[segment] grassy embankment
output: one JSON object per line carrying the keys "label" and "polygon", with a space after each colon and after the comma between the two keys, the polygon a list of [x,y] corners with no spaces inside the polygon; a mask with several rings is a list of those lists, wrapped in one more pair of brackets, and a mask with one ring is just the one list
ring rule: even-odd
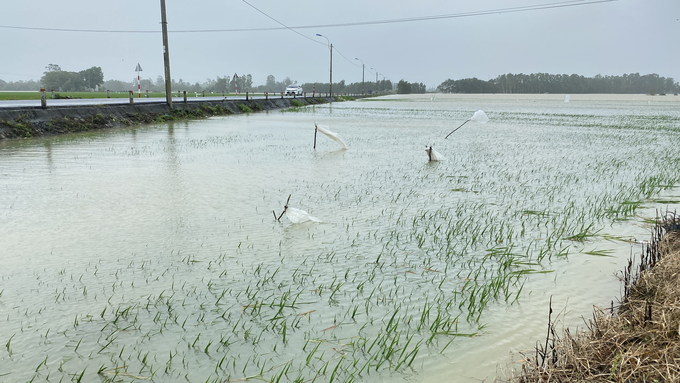
{"label": "grassy embankment", "polygon": [[[39,91],[33,92],[6,92],[2,91],[0,94],[0,100],[39,100],[41,96]],[[56,92],[56,98],[71,98],[88,99],[107,98],[107,92]],[[110,92],[110,98],[129,98],[129,93],[127,92]],[[149,92],[149,98],[165,97],[165,92]],[[187,92],[187,97],[202,97],[202,93],[191,93]],[[220,93],[206,93],[206,97],[219,97],[223,95]],[[224,96],[231,97],[236,96],[236,94],[229,93]],[[47,94],[48,99],[52,98],[49,90]],[[134,97],[137,98],[138,94],[134,91]],[[177,93],[173,93],[173,97],[178,97]],[[142,97],[145,97],[146,93],[142,93]]]}
{"label": "grassy embankment", "polygon": [[[219,101],[190,103],[189,107],[175,108],[165,111],[123,111],[117,114],[96,111],[89,115],[73,117],[60,115],[51,117],[48,121],[41,121],[33,119],[27,114],[23,113],[16,117],[9,119],[3,119],[0,115],[0,139],[29,138],[47,135],[81,132],[99,129],[153,123],[159,123],[174,120],[196,119],[238,113],[252,113],[264,110],[262,100],[247,100],[227,101],[234,104],[231,107]],[[329,102],[326,98],[318,97],[316,98],[307,98],[305,102],[293,99],[290,101],[293,110],[308,104],[321,104]],[[354,100],[354,98],[337,96],[335,100],[340,101]]]}
{"label": "grassy embankment", "polygon": [[[39,100],[41,96],[39,91],[33,92],[19,91],[15,92],[11,91],[0,91],[0,101],[15,100]],[[107,92],[56,92],[55,98],[90,99],[94,99],[107,98]],[[204,97],[245,97],[245,93],[238,94],[232,93],[210,93],[206,92]],[[129,92],[110,92],[110,98],[129,98]],[[149,98],[165,98],[165,92],[149,92]],[[198,98],[203,97],[203,93],[187,92],[187,97]],[[349,96],[335,96],[342,99],[337,101],[348,101],[355,100],[355,97]],[[255,93],[251,92],[250,96],[263,96],[265,93]],[[269,93],[270,98],[281,96],[275,93]],[[173,97],[184,97],[176,92],[173,92]],[[47,91],[47,98],[51,99],[51,92]],[[135,99],[139,96],[137,92],[133,92]],[[321,97],[321,93],[316,93],[314,97]],[[146,98],[146,93],[143,92],[141,97]]]}

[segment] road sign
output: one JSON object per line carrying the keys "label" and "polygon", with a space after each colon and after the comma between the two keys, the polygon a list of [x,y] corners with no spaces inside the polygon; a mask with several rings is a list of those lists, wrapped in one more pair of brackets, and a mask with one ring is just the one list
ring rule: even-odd
{"label": "road sign", "polygon": [[141,79],[139,73],[141,71],[143,71],[140,64],[138,63],[135,70],[137,72],[137,76],[138,94],[138,98],[141,98]]}

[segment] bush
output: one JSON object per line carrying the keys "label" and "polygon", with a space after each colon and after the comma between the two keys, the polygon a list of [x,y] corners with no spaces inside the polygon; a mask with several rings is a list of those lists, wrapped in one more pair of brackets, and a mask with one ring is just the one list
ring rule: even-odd
{"label": "bush", "polygon": [[253,111],[250,107],[244,104],[238,104],[239,109],[244,113],[252,113]]}

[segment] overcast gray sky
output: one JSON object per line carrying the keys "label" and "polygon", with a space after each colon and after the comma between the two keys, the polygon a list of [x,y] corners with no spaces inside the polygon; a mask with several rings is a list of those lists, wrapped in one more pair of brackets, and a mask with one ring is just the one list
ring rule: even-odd
{"label": "overcast gray sky", "polygon": [[[433,88],[448,79],[475,77],[486,80],[505,73],[529,73],[578,74],[586,76],[654,73],[680,81],[680,0],[614,0],[605,2],[556,0],[248,0],[166,0],[172,77],[193,83],[236,74],[252,74],[255,85],[263,84],[270,73],[279,81],[287,77],[298,82],[329,82],[329,53],[325,36],[333,43],[333,81],[360,82],[362,77],[361,59],[366,64],[365,79],[375,81],[375,71],[393,81],[422,82]],[[135,68],[138,62],[143,69],[142,77],[154,79],[163,73],[160,0],[126,0],[104,1],[82,0],[33,0],[29,2],[4,0],[0,12],[0,79],[7,81],[39,79],[49,63],[58,64],[65,71],[79,71],[96,65],[102,68],[105,78],[129,81],[136,77]],[[426,20],[417,21],[377,23],[372,22],[419,18]],[[521,11],[521,7],[545,6],[545,9]],[[268,29],[282,27],[274,19],[294,29]],[[260,29],[252,31],[233,31],[236,29]]]}

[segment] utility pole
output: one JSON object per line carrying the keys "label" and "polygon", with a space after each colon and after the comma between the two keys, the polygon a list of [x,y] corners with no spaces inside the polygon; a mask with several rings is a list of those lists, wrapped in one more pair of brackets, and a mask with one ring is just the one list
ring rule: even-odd
{"label": "utility pole", "polygon": [[365,69],[365,65],[363,61],[364,60],[358,59],[360,58],[355,58],[355,60],[362,62],[362,84],[361,91],[363,96],[365,94],[364,87]]}
{"label": "utility pole", "polygon": [[378,77],[378,73],[377,69],[373,68],[369,68],[372,70],[375,70],[376,72],[376,93],[379,93],[379,88]]}
{"label": "utility pole", "polygon": [[165,0],[160,0],[161,6],[162,27],[163,45],[164,60],[165,74],[165,85],[166,101],[169,107],[172,108],[172,94],[171,85],[170,64],[168,44],[168,37],[167,24],[166,13]]}
{"label": "utility pole", "polygon": [[364,87],[365,68],[365,66],[362,61],[362,95],[364,95],[365,94]]}
{"label": "utility pole", "polygon": [[378,73],[376,69],[376,90],[379,94],[378,76]]}

